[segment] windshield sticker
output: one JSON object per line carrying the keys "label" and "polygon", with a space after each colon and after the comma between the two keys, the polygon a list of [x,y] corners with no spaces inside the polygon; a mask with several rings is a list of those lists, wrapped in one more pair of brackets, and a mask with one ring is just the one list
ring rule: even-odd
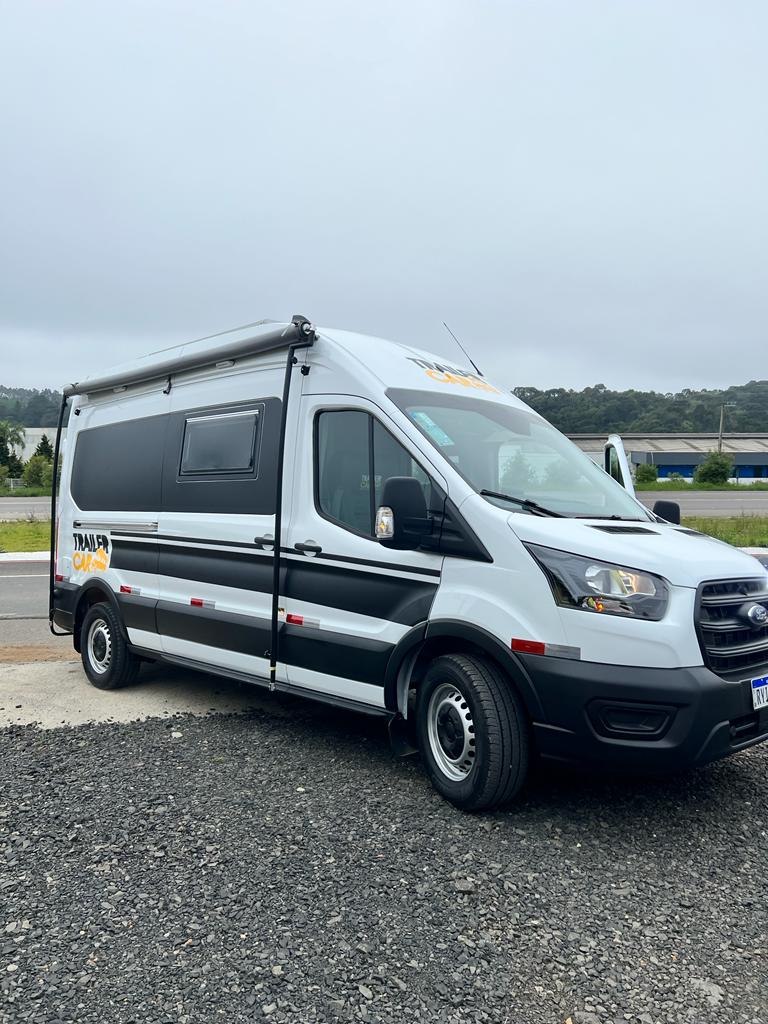
{"label": "windshield sticker", "polygon": [[453,446],[454,443],[448,434],[424,411],[416,411],[411,414],[413,419],[428,435],[438,446],[442,447]]}
{"label": "windshield sticker", "polygon": [[440,383],[457,385],[479,389],[498,394],[498,390],[483,379],[479,374],[445,364],[434,363],[426,360],[413,357],[406,357],[412,362],[424,369],[428,377],[435,381]]}
{"label": "windshield sticker", "polygon": [[90,534],[75,532],[73,536],[75,550],[72,559],[72,566],[74,571],[88,573],[105,572],[109,569],[110,553],[110,540],[106,535],[98,534]]}

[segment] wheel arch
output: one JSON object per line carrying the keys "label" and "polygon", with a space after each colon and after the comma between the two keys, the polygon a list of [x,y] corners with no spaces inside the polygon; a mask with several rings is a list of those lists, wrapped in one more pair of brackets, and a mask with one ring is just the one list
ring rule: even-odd
{"label": "wheel arch", "polygon": [[439,619],[420,624],[409,631],[397,645],[388,663],[385,681],[385,706],[389,712],[408,718],[408,691],[420,681],[430,662],[441,655],[460,653],[479,656],[491,661],[510,678],[516,687],[531,721],[544,721],[544,712],[530,676],[514,653],[489,631],[475,624],[449,619]]}
{"label": "wheel arch", "polygon": [[96,579],[89,582],[83,586],[81,592],[78,596],[73,615],[73,647],[79,654],[81,650],[81,639],[82,625],[89,608],[98,603],[105,601],[111,605],[117,616],[127,642],[127,638],[119,606],[115,593],[104,581]]}

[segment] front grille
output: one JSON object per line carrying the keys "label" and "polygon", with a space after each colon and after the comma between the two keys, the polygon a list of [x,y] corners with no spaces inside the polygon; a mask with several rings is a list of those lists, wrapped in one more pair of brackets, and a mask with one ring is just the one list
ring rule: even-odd
{"label": "front grille", "polygon": [[700,588],[698,606],[698,630],[705,663],[716,673],[727,678],[754,676],[768,671],[768,624],[759,628],[754,627],[746,617],[746,610],[754,604],[761,604],[768,609],[768,580],[765,576],[752,579],[720,581],[707,583]]}

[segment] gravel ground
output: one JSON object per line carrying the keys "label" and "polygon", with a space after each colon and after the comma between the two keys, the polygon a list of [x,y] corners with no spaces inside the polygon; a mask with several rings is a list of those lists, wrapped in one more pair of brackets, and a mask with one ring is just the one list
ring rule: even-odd
{"label": "gravel ground", "polygon": [[296,1024],[335,1021],[511,1022],[525,1024],[620,1022],[768,1022],[768,815],[766,811],[767,749],[757,749],[705,770],[666,781],[601,780],[567,771],[540,771],[514,812],[472,817],[454,810],[432,792],[417,759],[393,760],[381,723],[282,698],[270,712],[41,731],[29,726],[0,731],[0,1020],[124,1024],[269,1021]]}

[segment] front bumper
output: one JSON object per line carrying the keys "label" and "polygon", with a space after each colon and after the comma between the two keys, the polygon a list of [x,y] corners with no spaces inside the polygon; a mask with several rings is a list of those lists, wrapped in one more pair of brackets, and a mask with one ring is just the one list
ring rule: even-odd
{"label": "front bumper", "polygon": [[753,711],[749,681],[728,682],[704,667],[665,669],[613,666],[544,656],[522,655],[523,662],[544,710],[543,720],[532,723],[537,749],[543,757],[651,772],[671,771],[716,760],[768,739],[768,709]]}

